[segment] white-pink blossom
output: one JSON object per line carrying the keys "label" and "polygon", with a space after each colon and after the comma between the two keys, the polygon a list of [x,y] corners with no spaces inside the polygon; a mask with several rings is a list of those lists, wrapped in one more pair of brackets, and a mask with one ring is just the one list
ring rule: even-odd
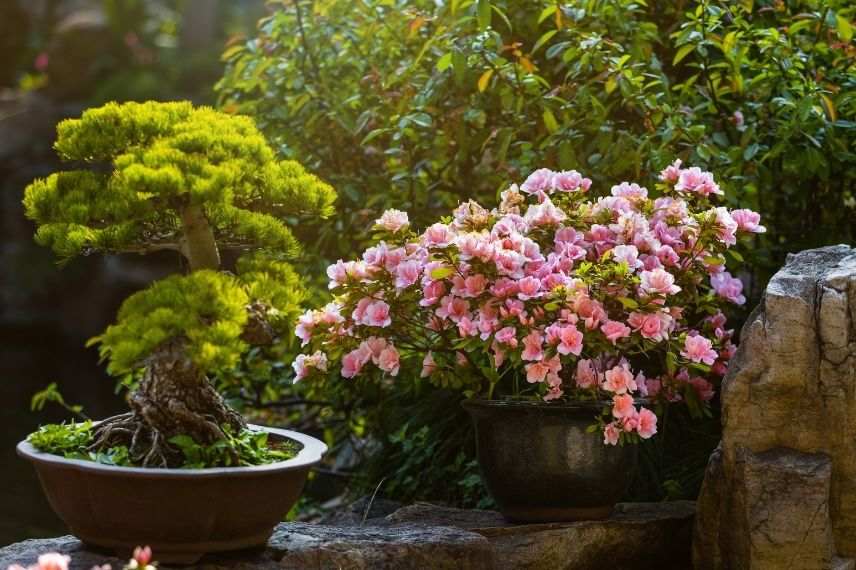
{"label": "white-pink blossom", "polygon": [[381,228],[394,233],[403,230],[409,226],[409,218],[407,213],[396,209],[389,209],[384,212],[381,217],[376,220],[375,224]]}
{"label": "white-pink blossom", "polygon": [[738,305],[743,305],[746,301],[746,297],[742,294],[743,284],[739,278],[733,277],[727,270],[711,275],[710,279],[711,285],[717,295],[729,301]]}

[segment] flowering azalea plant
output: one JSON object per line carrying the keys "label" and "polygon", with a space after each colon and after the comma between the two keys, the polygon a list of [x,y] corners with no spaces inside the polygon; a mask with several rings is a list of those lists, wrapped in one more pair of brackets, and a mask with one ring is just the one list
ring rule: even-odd
{"label": "flowering azalea plant", "polygon": [[457,207],[451,216],[419,233],[411,230],[407,213],[389,209],[376,223],[377,243],[355,261],[339,261],[327,269],[334,302],[301,316],[296,331],[305,349],[294,362],[295,381],[327,374],[392,382],[406,368],[438,385],[461,389],[467,397],[509,395],[605,402],[591,430],[600,430],[607,445],[651,438],[657,432],[657,404],[684,400],[694,414],[704,414],[734,349],[722,307],[745,302],[741,281],[726,271],[726,254],[741,234],[765,232],[758,214],[749,210],[730,210],[715,203],[723,193],[711,174],[696,167],[682,168],[680,159],[662,172],[654,191],[626,182],[612,187],[608,196],[589,198],[591,180],[574,171],[555,172],[542,168],[502,193],[500,206],[490,211],[472,200]]}

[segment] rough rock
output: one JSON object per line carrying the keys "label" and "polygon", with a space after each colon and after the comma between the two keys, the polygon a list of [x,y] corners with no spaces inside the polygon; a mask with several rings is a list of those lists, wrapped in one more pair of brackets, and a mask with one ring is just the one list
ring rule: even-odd
{"label": "rough rock", "polygon": [[498,511],[473,509],[469,510],[455,508],[424,502],[420,502],[399,509],[386,517],[386,522],[395,524],[408,523],[417,523],[444,526],[452,526],[468,530],[483,528],[506,527],[511,526]]}
{"label": "rough rock", "polygon": [[[490,544],[483,536],[455,528],[420,525],[405,525],[385,527],[338,527],[300,523],[282,523],[275,530],[266,548],[203,557],[194,567],[209,570],[233,569],[294,570],[309,568],[321,570],[336,570],[344,568],[356,570],[371,569],[398,570],[422,568],[427,569],[480,570],[493,568],[493,556]],[[94,565],[111,564],[113,568],[120,568],[128,561],[118,559],[109,552],[97,550],[86,546],[72,536],[58,538],[30,540],[14,544],[0,550],[0,569],[14,563],[33,564],[40,553],[54,551],[72,556],[70,570],[90,570]],[[158,565],[165,570],[171,566]]]}
{"label": "rough rock", "polygon": [[[670,503],[620,504],[608,520],[531,525],[511,525],[495,511],[463,510],[422,503],[403,508],[372,524],[364,526],[336,526],[299,523],[282,523],[277,527],[266,548],[204,557],[195,567],[212,570],[229,569],[339,569],[470,569],[587,570],[607,567],[625,570],[656,568],[686,569],[689,565],[694,502],[681,501]],[[119,569],[124,562],[103,551],[93,550],[70,536],[52,539],[30,540],[0,549],[0,569],[13,563],[31,564],[41,552],[58,551],[72,556],[72,570],[88,570],[95,565],[108,563]]]}
{"label": "rough rock", "polygon": [[699,502],[693,544],[693,561],[699,570],[799,568],[807,570],[850,567],[856,551],[856,397],[856,249],[841,245],[810,250],[789,256],[787,264],[770,280],[761,303],[750,315],[742,331],[740,346],[725,378],[722,387],[723,433],[721,444],[709,461]]}
{"label": "rough rock", "polygon": [[690,548],[695,504],[688,501],[666,503],[620,504],[610,519],[603,521],[588,521],[560,524],[510,526],[491,529],[473,529],[488,538],[494,549],[498,570],[596,570],[607,568],[630,570],[656,568],[662,570],[684,570],[690,566]]}

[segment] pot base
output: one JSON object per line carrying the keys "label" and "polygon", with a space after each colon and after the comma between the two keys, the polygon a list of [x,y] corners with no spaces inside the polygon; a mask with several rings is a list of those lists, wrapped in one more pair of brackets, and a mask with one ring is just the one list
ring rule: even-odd
{"label": "pot base", "polygon": [[578,507],[574,508],[534,507],[509,507],[502,509],[503,518],[513,523],[524,524],[558,522],[574,522],[588,520],[603,520],[609,518],[613,511],[613,506],[603,506],[601,507]]}

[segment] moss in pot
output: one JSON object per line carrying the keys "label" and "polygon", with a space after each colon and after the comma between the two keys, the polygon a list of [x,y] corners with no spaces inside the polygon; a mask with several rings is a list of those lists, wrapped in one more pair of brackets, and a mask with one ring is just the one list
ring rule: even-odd
{"label": "moss in pot", "polygon": [[[184,102],[107,104],[59,124],[56,148],[61,157],[82,168],[58,172],[27,186],[24,202],[27,216],[37,224],[36,242],[51,247],[63,261],[95,252],[143,254],[167,250],[178,253],[186,273],[168,277],[129,297],[122,305],[116,323],[95,339],[109,372],[127,386],[130,411],[92,424],[45,427],[19,446],[19,452],[35,463],[51,503],[75,534],[89,542],[122,550],[148,542],[163,560],[190,560],[205,552],[263,544],[271,530],[298,497],[309,469],[326,450],[321,442],[295,432],[250,426],[217,392],[210,379],[235,367],[248,349],[271,345],[287,334],[304,291],[297,274],[287,261],[299,253],[299,245],[284,219],[328,217],[336,194],[294,161],[279,161],[250,120]],[[234,274],[220,269],[222,249],[241,249]],[[192,490],[194,484],[219,496],[228,491],[230,498],[208,499]],[[120,518],[108,512],[124,510],[137,516]],[[275,486],[260,494],[259,484]]]}
{"label": "moss in pot", "polygon": [[722,308],[744,302],[741,282],[726,270],[726,258],[741,259],[731,247],[763,230],[757,213],[718,206],[722,191],[712,174],[693,167],[683,168],[679,160],[665,168],[651,190],[625,181],[596,196],[591,180],[574,171],[539,170],[502,192],[500,204],[491,210],[471,200],[419,233],[412,229],[407,213],[390,209],[375,222],[376,242],[357,260],[337,263],[328,269],[334,302],[302,315],[297,331],[305,350],[293,363],[298,379],[321,381],[337,374],[356,383],[377,382],[394,390],[401,382],[427,382],[439,388],[459,389],[476,426],[479,461],[484,479],[505,516],[519,523],[606,517],[620,497],[636,459],[634,445],[657,434],[657,416],[669,402],[684,402],[696,418],[705,415],[734,348]]}

